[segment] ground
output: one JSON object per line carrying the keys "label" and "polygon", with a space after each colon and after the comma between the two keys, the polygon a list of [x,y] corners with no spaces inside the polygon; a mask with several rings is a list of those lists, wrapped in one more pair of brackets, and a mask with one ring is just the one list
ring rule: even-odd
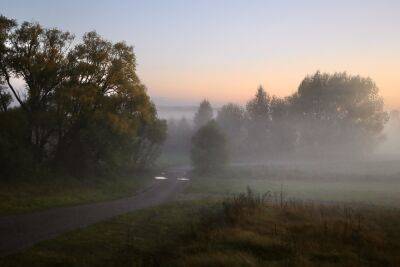
{"label": "ground", "polygon": [[[337,167],[332,164],[330,168],[310,166],[283,165],[255,166],[237,165],[217,175],[193,176],[189,186],[178,202],[134,212],[79,230],[64,234],[55,239],[42,242],[27,250],[0,260],[0,266],[214,266],[400,266],[400,260],[397,252],[400,248],[400,216],[398,191],[400,187],[398,164],[391,162],[379,162],[374,165],[363,163]],[[251,196],[237,194],[245,191],[248,185],[255,190]],[[257,193],[267,193],[264,199]]]}
{"label": "ground", "polygon": [[341,206],[325,206],[293,203],[284,201],[283,205],[257,195],[242,195],[235,198],[225,199],[224,202],[204,201],[177,202],[120,216],[114,219],[43,242],[22,253],[6,257],[0,260],[0,266],[230,266],[399,266],[400,258],[397,252],[400,248],[400,214],[398,210],[386,209],[345,208]]}
{"label": "ground", "polygon": [[127,174],[102,177],[81,177],[77,178],[71,177],[63,177],[29,180],[7,181],[0,181],[0,215],[6,215],[18,213],[24,213],[56,207],[67,206],[116,199],[132,195],[139,189],[144,187],[151,182],[151,173],[145,173],[132,175]]}
{"label": "ground", "polygon": [[205,193],[210,196],[221,196],[229,194],[243,192],[248,186],[261,193],[266,192],[282,193],[288,198],[328,202],[344,202],[350,204],[363,204],[396,207],[400,207],[400,162],[379,162],[373,163],[355,162],[328,166],[317,164],[300,165],[292,164],[281,164],[241,166],[230,167],[224,172],[212,175],[202,175],[193,179],[187,192],[193,195],[200,195]]}

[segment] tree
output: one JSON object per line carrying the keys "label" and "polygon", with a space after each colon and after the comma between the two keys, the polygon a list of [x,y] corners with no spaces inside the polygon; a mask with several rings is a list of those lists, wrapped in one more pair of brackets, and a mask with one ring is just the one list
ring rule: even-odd
{"label": "tree", "polygon": [[207,124],[213,117],[213,110],[209,101],[205,100],[203,100],[200,104],[198,110],[195,115],[194,118],[194,124],[196,129],[198,129],[203,126]]}
{"label": "tree", "polygon": [[230,103],[227,104],[223,106],[222,106],[218,113],[216,120],[221,129],[222,130],[223,130],[225,134],[230,135],[236,135],[240,132],[243,125],[244,119],[244,112],[243,108],[236,104]]}
{"label": "tree", "polygon": [[271,128],[270,135],[271,141],[270,143],[274,156],[280,156],[283,154],[287,157],[287,153],[295,151],[296,141],[296,131],[290,111],[290,98],[281,98],[273,96],[270,103],[271,125],[270,130]]}
{"label": "tree", "polygon": [[8,108],[12,101],[12,96],[6,91],[6,87],[0,84],[0,112],[5,112],[9,109]]}
{"label": "tree", "polygon": [[253,121],[259,122],[265,124],[269,121],[270,121],[270,106],[271,98],[266,92],[262,86],[261,85],[258,89],[256,94],[254,98],[247,103],[246,108],[248,118]]}
{"label": "tree", "polygon": [[[54,162],[70,170],[77,170],[95,166],[100,166],[141,165],[150,162],[158,149],[165,138],[165,122],[158,120],[156,109],[146,92],[146,88],[140,81],[136,74],[136,62],[133,48],[122,42],[113,43],[104,39],[95,32],[86,33],[80,42],[76,41],[71,33],[55,29],[43,28],[40,24],[25,22],[18,26],[15,21],[0,17],[0,84],[5,84],[13,96],[27,122],[27,137],[37,164],[49,164]],[[13,85],[13,77],[25,81],[25,89],[23,93],[26,97],[22,98]]]}
{"label": "tree", "polygon": [[255,97],[247,103],[246,108],[246,126],[248,134],[248,146],[250,150],[254,153],[259,155],[267,153],[269,145],[270,132],[271,124],[271,98],[265,91],[261,85],[257,91]]}
{"label": "tree", "polygon": [[236,104],[230,103],[221,107],[218,113],[216,120],[221,130],[225,135],[227,137],[228,147],[232,154],[237,154],[241,151],[244,137],[243,130],[245,119],[244,109],[240,106]]}
{"label": "tree", "polygon": [[348,152],[349,149],[355,152],[365,152],[370,150],[380,141],[383,128],[388,119],[388,115],[384,110],[384,104],[383,99],[379,94],[379,90],[375,83],[369,78],[349,75],[345,72],[332,74],[316,72],[314,75],[308,76],[302,81],[296,94],[291,97],[292,112],[296,116],[297,126],[300,136],[300,141],[303,146],[321,151],[329,151],[333,152],[340,150]]}
{"label": "tree", "polygon": [[228,161],[228,155],[225,136],[222,133],[218,128],[217,123],[213,120],[208,123],[199,129],[192,138],[192,143],[191,156],[192,164],[195,170],[201,173],[208,173],[218,171],[224,168]]}

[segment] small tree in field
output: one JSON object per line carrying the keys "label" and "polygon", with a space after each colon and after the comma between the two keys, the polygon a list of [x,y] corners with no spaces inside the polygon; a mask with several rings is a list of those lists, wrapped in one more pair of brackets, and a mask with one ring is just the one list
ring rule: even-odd
{"label": "small tree in field", "polygon": [[225,137],[222,132],[218,128],[216,122],[212,120],[204,126],[199,129],[192,138],[191,160],[195,171],[202,173],[208,173],[218,171],[224,168],[228,161],[228,155],[226,141]]}

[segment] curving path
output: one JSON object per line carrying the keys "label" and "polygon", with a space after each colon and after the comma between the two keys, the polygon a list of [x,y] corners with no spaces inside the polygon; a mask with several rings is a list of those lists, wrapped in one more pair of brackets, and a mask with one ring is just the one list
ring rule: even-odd
{"label": "curving path", "polygon": [[10,254],[31,246],[37,242],[53,238],[65,232],[82,227],[132,211],[157,205],[172,200],[185,186],[188,181],[180,181],[176,179],[185,173],[185,170],[177,169],[176,170],[168,171],[167,180],[155,180],[151,186],[131,197],[117,200],[69,207],[55,208],[43,211],[25,214],[0,217],[0,256]]}

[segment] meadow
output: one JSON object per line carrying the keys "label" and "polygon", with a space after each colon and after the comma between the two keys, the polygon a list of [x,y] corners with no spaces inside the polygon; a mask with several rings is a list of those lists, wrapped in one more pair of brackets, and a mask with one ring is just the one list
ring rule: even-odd
{"label": "meadow", "polygon": [[[193,174],[189,186],[176,202],[123,215],[110,220],[62,235],[55,239],[42,242],[23,252],[0,259],[1,266],[230,266],[399,266],[400,232],[400,212],[396,193],[399,183],[395,163],[380,163],[384,174],[377,166],[353,164],[352,172],[343,168],[328,170],[319,165],[311,166],[283,166],[278,164],[253,166],[236,165],[221,173],[207,176]],[[374,168],[374,173],[367,168]]]}
{"label": "meadow", "polygon": [[284,199],[275,201],[271,194],[261,195],[249,190],[245,193],[239,194],[220,201],[197,201],[179,202],[120,216],[114,219],[63,235],[53,240],[42,242],[24,252],[2,258],[0,262],[1,266],[399,266],[400,258],[397,252],[400,248],[400,212],[396,209],[383,209],[337,205],[323,205],[315,203],[303,203]]}
{"label": "meadow", "polygon": [[187,194],[198,195],[204,195],[215,197],[243,192],[248,186],[259,192],[283,192],[287,198],[323,202],[340,202],[350,204],[359,204],[381,206],[400,207],[400,162],[396,161],[368,162],[361,161],[357,162],[320,162],[302,163],[296,162],[286,163],[254,164],[250,165],[242,164],[235,164],[224,171],[213,175],[194,175]]}

